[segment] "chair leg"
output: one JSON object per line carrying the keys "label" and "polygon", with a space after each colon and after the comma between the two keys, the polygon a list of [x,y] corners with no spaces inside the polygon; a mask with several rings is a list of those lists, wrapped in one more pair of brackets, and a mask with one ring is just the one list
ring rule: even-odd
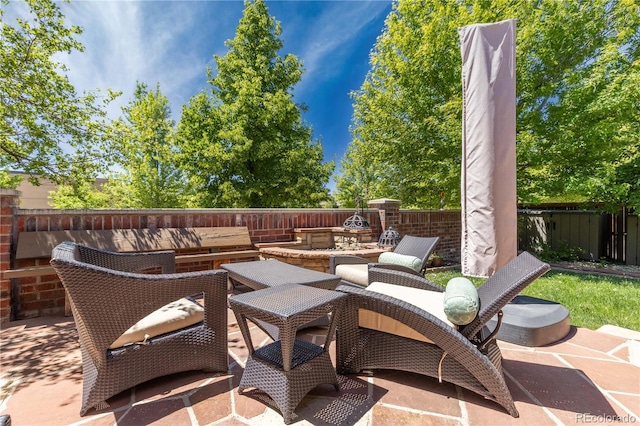
{"label": "chair leg", "polygon": [[495,329],[483,340],[478,344],[478,348],[481,352],[486,353],[486,349],[485,348],[490,341],[497,335],[500,329],[504,315],[502,310],[500,310],[497,315],[497,323]]}

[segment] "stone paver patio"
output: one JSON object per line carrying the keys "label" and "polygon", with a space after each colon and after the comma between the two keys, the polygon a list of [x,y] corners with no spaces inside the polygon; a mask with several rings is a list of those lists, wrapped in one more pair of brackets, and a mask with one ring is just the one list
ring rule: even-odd
{"label": "stone paver patio", "polygon": [[[517,425],[606,424],[640,423],[640,332],[608,327],[596,331],[573,327],[566,339],[546,347],[532,348],[500,342],[504,358],[505,375],[520,414],[520,418],[512,418],[500,406],[466,390],[427,377],[395,371],[376,371],[371,375],[339,376],[342,390],[336,391],[329,385],[318,387],[305,397],[295,411],[294,423],[304,425]],[[109,399],[110,408],[100,412],[91,411],[84,417],[79,416],[82,387],[80,353],[74,323],[70,317],[46,317],[3,324],[0,336],[0,414],[10,414],[13,425],[264,425],[285,424],[267,395],[253,390],[238,396],[237,387],[248,354],[233,315],[229,311],[228,320],[229,373],[220,375],[192,372],[173,375],[147,382]],[[323,329],[307,329],[301,335],[310,340],[321,339]],[[254,328],[254,343],[270,341],[260,329]]]}

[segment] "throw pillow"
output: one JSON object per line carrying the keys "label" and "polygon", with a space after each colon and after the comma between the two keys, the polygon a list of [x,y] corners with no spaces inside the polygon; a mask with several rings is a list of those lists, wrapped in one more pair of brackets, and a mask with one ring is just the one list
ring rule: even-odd
{"label": "throw pillow", "polygon": [[204,308],[198,303],[187,298],[182,298],[164,306],[145,317],[131,327],[120,336],[108,349],[115,349],[129,344],[140,343],[145,343],[147,339],[166,333],[172,332],[198,323],[204,319]]}
{"label": "throw pillow", "polygon": [[422,268],[422,261],[418,258],[414,256],[400,254],[392,252],[383,252],[379,257],[378,262],[383,263],[395,264],[407,267],[419,273]]}
{"label": "throw pillow", "polygon": [[469,279],[462,277],[457,277],[448,281],[445,291],[444,302],[444,311],[450,321],[457,325],[464,325],[468,324],[475,319],[479,309],[479,299],[477,289]]}

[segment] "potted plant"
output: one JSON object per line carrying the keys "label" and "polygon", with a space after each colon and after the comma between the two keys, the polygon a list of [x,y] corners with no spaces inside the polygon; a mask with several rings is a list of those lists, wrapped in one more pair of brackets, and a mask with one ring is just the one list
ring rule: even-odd
{"label": "potted plant", "polygon": [[433,267],[439,267],[443,265],[443,257],[437,253],[434,252],[430,257],[430,266]]}

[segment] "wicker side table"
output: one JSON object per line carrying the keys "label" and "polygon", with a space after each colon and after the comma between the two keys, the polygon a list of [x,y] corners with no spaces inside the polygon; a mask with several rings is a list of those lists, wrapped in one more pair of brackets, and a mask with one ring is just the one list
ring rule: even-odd
{"label": "wicker side table", "polygon": [[[235,289],[238,284],[242,284],[256,290],[290,284],[296,284],[330,290],[334,290],[341,280],[339,276],[303,268],[276,260],[268,260],[264,261],[256,261],[222,264],[221,268],[227,270],[229,279]],[[301,328],[329,325],[329,320],[325,315],[305,324]],[[279,340],[277,328],[269,326],[259,322],[260,327],[275,340]]]}
{"label": "wicker side table", "polygon": [[[328,348],[335,334],[336,318],[346,295],[337,292],[305,286],[288,284],[232,296],[229,299],[229,304],[234,313],[249,351],[249,356],[238,389],[239,394],[248,387],[258,388],[268,394],[275,402],[279,408],[286,424],[290,424],[293,411],[305,395],[319,384],[328,383],[339,389],[336,372],[329,355]],[[296,331],[298,327],[330,313],[331,319],[324,345],[320,346],[296,338]],[[261,320],[279,328],[279,340],[257,349],[254,348],[247,320]]]}
{"label": "wicker side table", "polygon": [[243,284],[255,290],[271,287],[289,284],[297,284],[319,288],[334,290],[340,282],[341,278],[335,275],[307,269],[275,260],[268,260],[264,261],[256,261],[222,264],[221,268],[227,270],[229,279],[234,287],[238,284]]}

